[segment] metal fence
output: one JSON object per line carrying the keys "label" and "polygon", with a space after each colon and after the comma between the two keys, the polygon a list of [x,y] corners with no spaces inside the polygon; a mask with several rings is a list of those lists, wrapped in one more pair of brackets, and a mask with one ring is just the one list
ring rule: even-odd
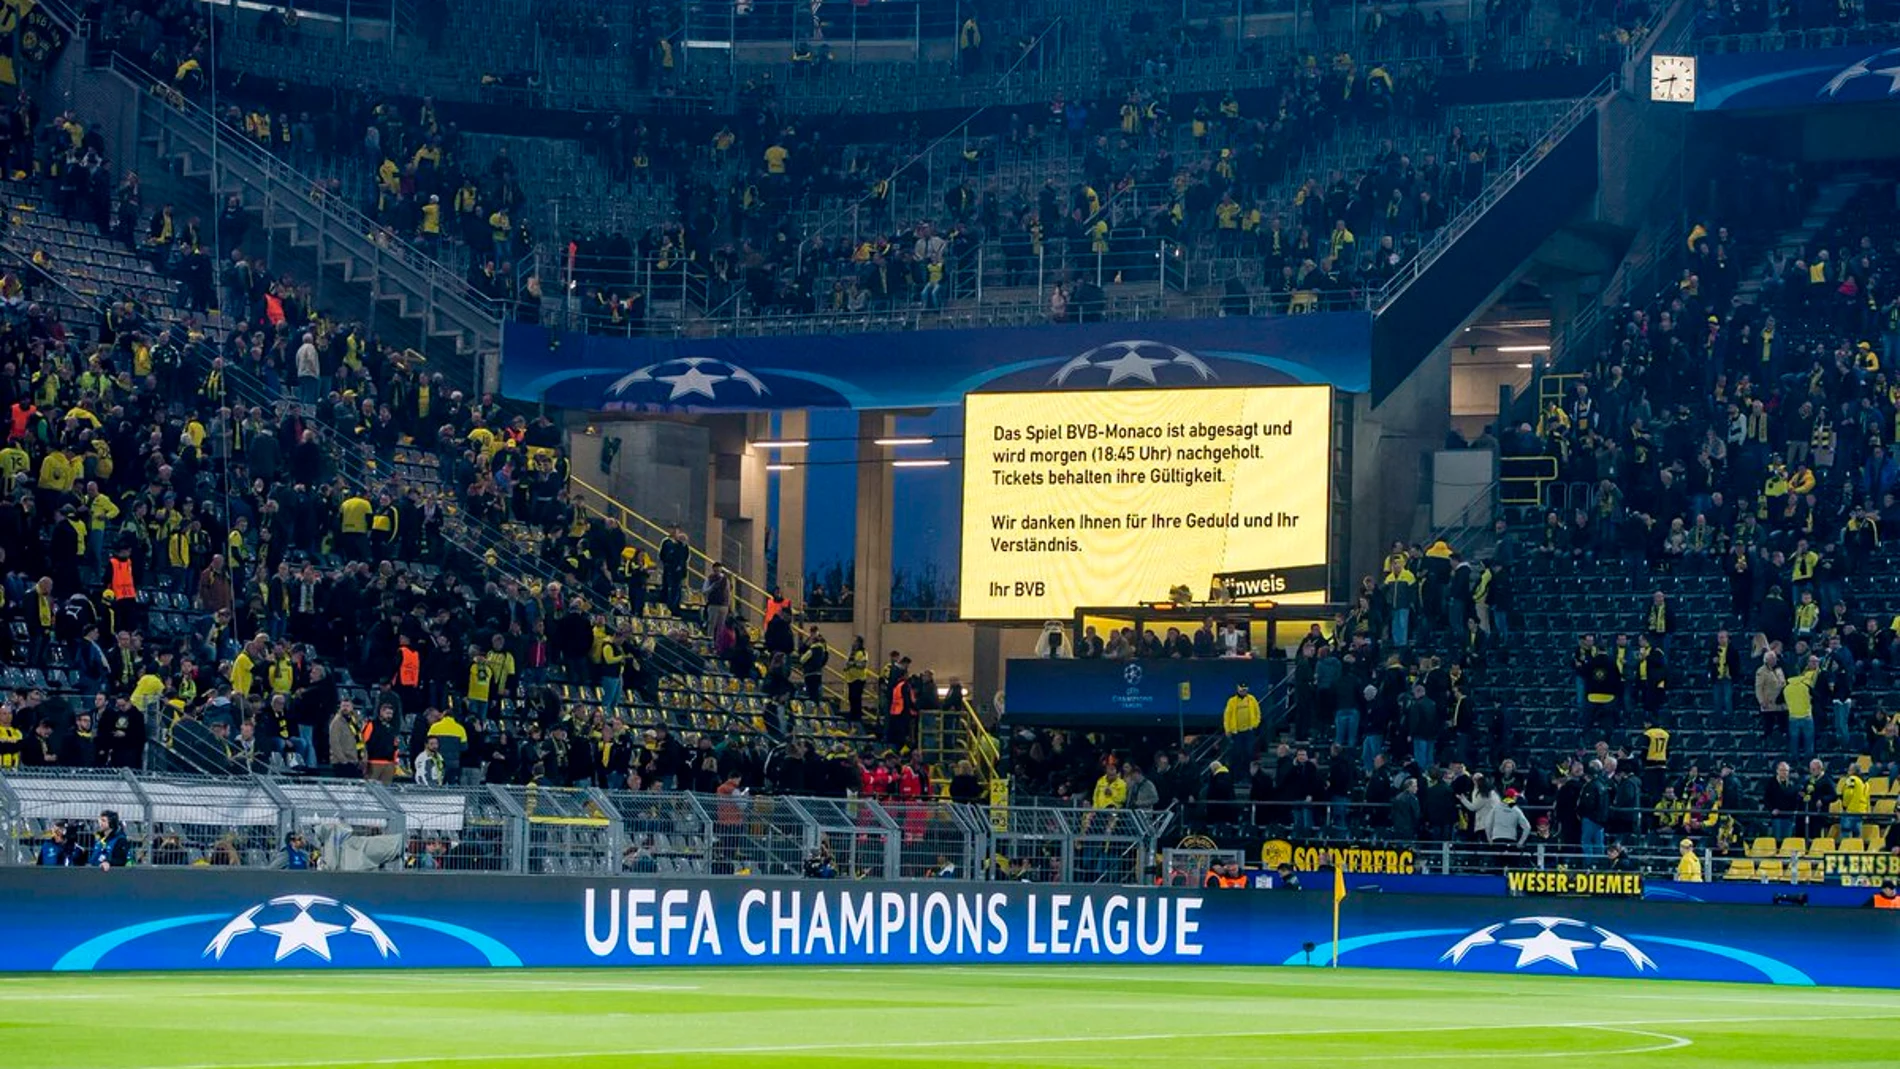
{"label": "metal fence", "polygon": [[988,808],[931,800],[881,803],[870,799],[496,786],[426,788],[361,781],[272,777],[216,778],[100,771],[50,773],[20,770],[0,776],[0,865],[32,865],[59,824],[70,841],[89,847],[102,809],[120,814],[136,865],[284,867],[288,835],[303,833],[317,868],[342,871],[391,870],[582,874],[732,875],[856,879],[981,879],[993,875],[1061,882],[1144,883],[1174,814],[1026,806]]}

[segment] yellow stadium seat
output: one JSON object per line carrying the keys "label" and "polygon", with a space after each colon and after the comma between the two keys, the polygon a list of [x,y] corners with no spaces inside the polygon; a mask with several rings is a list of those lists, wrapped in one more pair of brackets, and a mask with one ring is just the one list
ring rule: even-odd
{"label": "yellow stadium seat", "polygon": [[1757,868],[1758,874],[1763,881],[1774,882],[1786,881],[1787,873],[1782,861],[1771,858],[1757,862]]}
{"label": "yellow stadium seat", "polygon": [[1800,837],[1790,837],[1781,840],[1778,852],[1780,857],[1786,858],[1798,853],[1806,853],[1807,845],[1805,839]]}
{"label": "yellow stadium seat", "polygon": [[1887,797],[1876,800],[1873,807],[1873,814],[1890,817],[1895,815],[1896,805],[1896,798]]}
{"label": "yellow stadium seat", "polygon": [[1821,857],[1837,852],[1837,842],[1831,838],[1816,838],[1809,843],[1807,852],[1808,856]]}
{"label": "yellow stadium seat", "polygon": [[1776,840],[1771,837],[1760,837],[1753,840],[1747,848],[1745,853],[1748,858],[1760,860],[1775,857]]}
{"label": "yellow stadium seat", "polygon": [[1756,878],[1756,864],[1752,859],[1742,858],[1734,861],[1730,864],[1724,876],[1725,880],[1750,881]]}
{"label": "yellow stadium seat", "polygon": [[1822,879],[1822,868],[1821,863],[1814,861],[1804,861],[1799,862],[1798,873],[1798,881],[1805,883],[1819,883]]}
{"label": "yellow stadium seat", "polygon": [[1840,841],[1838,848],[1838,853],[1859,853],[1864,852],[1869,848],[1860,838],[1847,838]]}
{"label": "yellow stadium seat", "polygon": [[1867,779],[1870,795],[1877,797],[1891,795],[1895,793],[1892,781],[1887,776],[1874,776]]}
{"label": "yellow stadium seat", "polygon": [[1871,771],[1873,764],[1873,759],[1871,755],[1867,754],[1860,754],[1857,759],[1854,766],[1859,774],[1865,776]]}

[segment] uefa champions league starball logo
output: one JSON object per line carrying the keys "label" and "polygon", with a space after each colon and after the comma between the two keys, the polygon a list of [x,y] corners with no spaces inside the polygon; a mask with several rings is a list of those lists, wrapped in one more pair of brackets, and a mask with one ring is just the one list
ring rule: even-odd
{"label": "uefa champions league starball logo", "polygon": [[[763,382],[752,372],[723,360],[709,357],[683,357],[642,367],[613,382],[607,392],[618,399],[676,402],[697,396],[711,402],[721,400],[719,391],[722,384],[735,383],[739,385],[727,389],[728,393],[738,392],[738,396],[757,398],[770,392]],[[641,387],[654,387],[640,391],[644,396],[630,399],[624,396]]]}
{"label": "uefa champions league starball logo", "polygon": [[1144,677],[1144,672],[1141,666],[1134,664],[1129,664],[1123,670],[1123,678],[1125,683],[1132,688],[1140,685]]}
{"label": "uefa champions league starball logo", "polygon": [[1218,377],[1206,363],[1198,357],[1175,346],[1150,340],[1123,340],[1099,346],[1071,359],[1060,368],[1050,380],[1052,386],[1065,386],[1075,379],[1075,385],[1084,387],[1105,385],[1095,372],[1106,372],[1106,386],[1114,386],[1126,381],[1147,385],[1163,385],[1157,374],[1171,367],[1184,369],[1192,375],[1178,377],[1190,381],[1208,382]]}
{"label": "uefa champions league starball logo", "polygon": [[1862,59],[1841,70],[1824,85],[1816,97],[1837,98],[1852,84],[1868,78],[1885,80],[1885,95],[1889,97],[1900,95],[1900,48],[1887,50]]}
{"label": "uefa champions league starball logo", "polygon": [[1497,968],[1502,962],[1483,960],[1486,956],[1515,953],[1511,968],[1521,970],[1547,962],[1572,972],[1579,972],[1579,955],[1602,953],[1619,956],[1636,974],[1659,969],[1652,958],[1628,939],[1605,928],[1566,917],[1533,916],[1492,924],[1467,934],[1438,958],[1456,967],[1471,959],[1473,964]]}
{"label": "uefa champions league starball logo", "polygon": [[320,895],[295,894],[277,897],[249,908],[230,920],[205,947],[202,955],[221,962],[236,940],[253,935],[275,937],[274,963],[299,954],[311,954],[325,962],[332,961],[331,940],[355,937],[368,940],[382,960],[401,955],[398,948],[376,921],[354,907]]}

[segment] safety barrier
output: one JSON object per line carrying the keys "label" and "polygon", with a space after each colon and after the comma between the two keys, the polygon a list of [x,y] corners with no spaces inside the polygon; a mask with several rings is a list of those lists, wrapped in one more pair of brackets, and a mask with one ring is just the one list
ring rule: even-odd
{"label": "safety barrier", "polygon": [[1147,881],[1162,837],[1174,823],[1172,812],[1108,811],[1028,805],[981,807],[933,799],[893,800],[480,785],[431,788],[356,780],[261,776],[200,777],[101,770],[82,773],[11,772],[0,778],[0,866],[34,866],[58,825],[84,851],[94,843],[94,822],[102,810],[113,809],[124,823],[133,867],[281,868],[294,864],[286,841],[291,832],[305,834],[310,866],[325,871],[406,870],[420,874],[481,872],[550,875],[798,876],[824,871],[846,879],[977,879],[990,872],[1048,881],[1090,883]]}

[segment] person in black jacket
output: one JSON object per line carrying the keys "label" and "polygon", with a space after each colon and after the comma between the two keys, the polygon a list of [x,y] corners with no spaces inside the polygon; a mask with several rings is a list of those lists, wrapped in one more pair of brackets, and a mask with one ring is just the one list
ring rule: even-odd
{"label": "person in black jacket", "polygon": [[144,768],[144,755],[147,736],[145,716],[132,707],[128,697],[117,697],[105,714],[96,741],[98,765],[102,767],[140,769]]}
{"label": "person in black jacket", "polygon": [[1321,770],[1306,748],[1302,747],[1295,751],[1287,779],[1283,784],[1285,797],[1291,807],[1293,826],[1296,833],[1310,833],[1315,829],[1314,805],[1323,801],[1326,787]]}
{"label": "person in black jacket", "polygon": [[676,526],[659,547],[659,560],[661,567],[660,599],[676,612],[678,611],[690,553],[690,543],[683,528]]}
{"label": "person in black jacket", "polygon": [[1711,676],[1712,706],[1719,726],[1727,726],[1734,711],[1733,691],[1736,681],[1743,678],[1739,650],[1731,641],[1728,630],[1722,630],[1717,633],[1715,645],[1707,660]]}
{"label": "person in black jacket", "polygon": [[1806,837],[1812,838],[1824,836],[1835,819],[1830,810],[1838,798],[1834,777],[1828,773],[1826,762],[1816,757],[1810,761],[1807,776],[1801,787],[1802,808],[1805,814],[1804,827],[1798,830]]}
{"label": "person in black jacket", "polygon": [[298,739],[292,744],[303,756],[307,767],[321,767],[330,763],[328,751],[328,725],[339,702],[338,684],[322,662],[312,662],[308,683],[292,697],[291,718]]}
{"label": "person in black jacket", "polygon": [[799,654],[798,667],[802,678],[806,697],[813,702],[822,700],[824,675],[829,658],[829,648],[817,625],[813,624],[809,627]]}
{"label": "person in black jacket", "polygon": [[1578,789],[1577,811],[1581,829],[1581,842],[1586,862],[1598,862],[1604,857],[1606,828],[1609,822],[1613,799],[1613,787],[1606,781],[1614,766],[1607,768],[1600,760],[1592,760],[1587,767],[1585,776]]}
{"label": "person in black jacket", "polygon": [[1642,805],[1641,782],[1636,772],[1635,762],[1631,761],[1619,763],[1612,784],[1612,804],[1609,822],[1605,825],[1607,833],[1618,836],[1627,836],[1635,833],[1640,819]]}
{"label": "person in black jacket", "polygon": [[1326,777],[1326,793],[1330,803],[1330,827],[1342,832],[1348,829],[1351,800],[1356,787],[1358,770],[1354,755],[1337,742],[1331,747]]}
{"label": "person in black jacket", "polygon": [[1217,759],[1207,766],[1205,792],[1203,796],[1207,819],[1211,821],[1222,821],[1232,819],[1235,794],[1232,774],[1224,764]]}
{"label": "person in black jacket", "polygon": [[1796,817],[1804,808],[1801,788],[1790,777],[1791,768],[1787,762],[1778,762],[1775,768],[1773,777],[1762,787],[1761,807],[1770,813],[1773,834],[1778,840],[1793,837]]}
{"label": "person in black jacket", "polygon": [[1264,757],[1257,756],[1249,762],[1249,795],[1252,800],[1252,822],[1259,827],[1274,824],[1278,817],[1274,807],[1268,803],[1277,796],[1276,772],[1265,763]]}
{"label": "person in black jacket", "polygon": [[665,789],[688,789],[688,784],[684,780],[687,770],[687,754],[679,740],[673,737],[665,724],[660,724],[653,730],[646,746],[653,756],[653,769]]}
{"label": "person in black jacket", "polygon": [[1451,769],[1443,769],[1438,773],[1438,777],[1424,793],[1422,806],[1425,825],[1425,834],[1435,841],[1451,840],[1456,834],[1461,810],[1453,782],[1454,774]]}
{"label": "person in black jacket", "polygon": [[105,871],[128,865],[130,858],[130,846],[118,813],[110,809],[102,810],[96,822],[95,839],[88,856],[88,866]]}
{"label": "person in black jacket", "polygon": [[74,715],[72,729],[61,737],[58,750],[58,762],[61,767],[81,769],[96,767],[99,763],[94,730],[94,717],[90,711],[83,711]]}
{"label": "person in black jacket", "polygon": [[1394,835],[1399,842],[1410,842],[1418,840],[1422,819],[1422,809],[1418,792],[1418,781],[1416,777],[1407,777],[1400,791],[1391,803],[1391,822]]}

